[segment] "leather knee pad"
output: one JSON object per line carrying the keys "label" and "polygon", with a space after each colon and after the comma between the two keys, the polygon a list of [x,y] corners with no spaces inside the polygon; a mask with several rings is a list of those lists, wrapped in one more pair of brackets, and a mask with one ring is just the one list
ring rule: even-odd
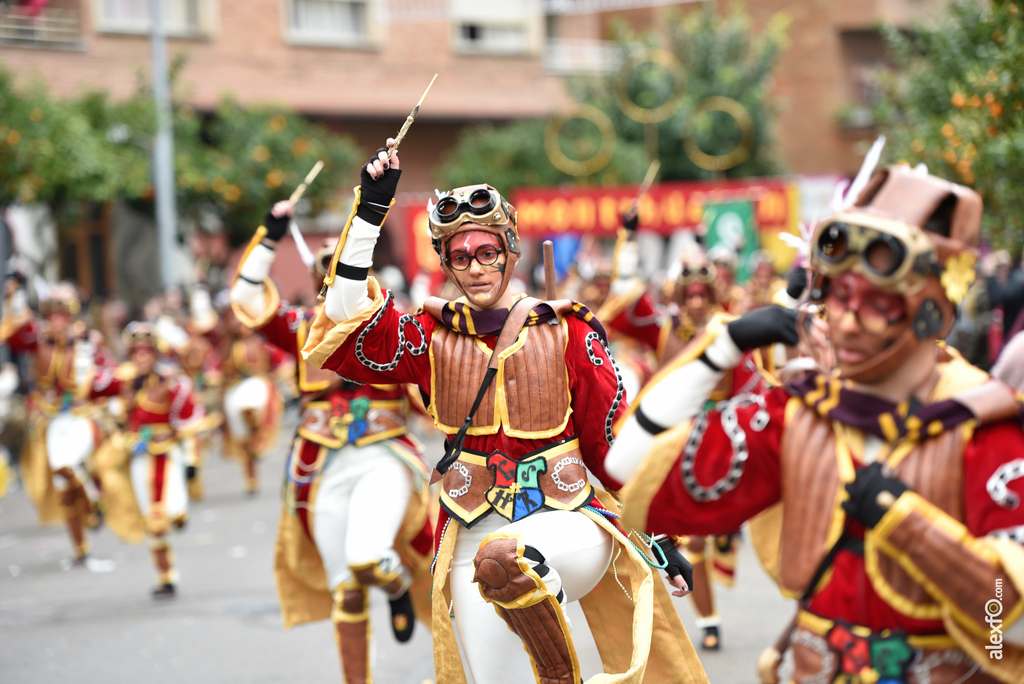
{"label": "leather knee pad", "polygon": [[478,583],[483,597],[492,603],[511,631],[521,638],[530,657],[539,684],[578,684],[581,680],[579,663],[570,632],[561,605],[564,595],[557,597],[550,591],[537,571],[539,566],[545,574],[550,570],[542,562],[532,568],[526,557],[527,548],[520,539],[496,532],[485,538],[474,559],[475,572],[473,581]]}
{"label": "leather knee pad", "polygon": [[349,566],[356,581],[365,586],[373,586],[381,588],[390,596],[400,595],[409,583],[407,575],[396,553],[392,552],[379,560]]}

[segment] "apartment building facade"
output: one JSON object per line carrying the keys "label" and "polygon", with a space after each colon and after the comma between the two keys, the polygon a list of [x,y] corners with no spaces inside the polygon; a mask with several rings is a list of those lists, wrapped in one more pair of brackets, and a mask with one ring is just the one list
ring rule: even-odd
{"label": "apartment building facade", "polygon": [[[435,72],[440,77],[403,149],[403,190],[429,193],[433,169],[464,127],[477,122],[547,117],[570,102],[563,83],[565,74],[616,68],[609,40],[613,20],[625,20],[638,29],[659,30],[671,12],[691,11],[710,1],[722,13],[735,3],[718,0],[667,2],[663,0],[161,0],[170,53],[188,59],[178,78],[178,94],[199,110],[211,110],[226,92],[242,103],[279,103],[324,122],[337,132],[353,134],[369,151],[395,132]],[[885,58],[879,25],[885,21],[907,28],[933,14],[949,0],[741,0],[757,29],[782,10],[791,16],[790,47],[782,56],[773,83],[779,153],[788,170],[798,174],[853,173],[858,165],[862,141],[873,136],[867,105],[872,97],[871,68]],[[124,98],[136,87],[138,74],[150,71],[150,0],[10,0],[0,4],[0,61],[23,79],[42,78],[57,95],[70,96],[84,89],[99,88]]]}

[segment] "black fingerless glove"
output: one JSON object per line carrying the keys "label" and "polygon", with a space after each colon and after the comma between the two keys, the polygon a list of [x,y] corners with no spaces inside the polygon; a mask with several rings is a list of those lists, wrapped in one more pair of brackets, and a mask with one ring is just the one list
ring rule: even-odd
{"label": "black fingerless glove", "polygon": [[845,485],[850,498],[841,504],[847,514],[863,523],[868,528],[875,527],[889,508],[879,503],[879,495],[886,492],[890,494],[892,502],[909,489],[902,481],[883,470],[883,463],[877,462],[858,470],[854,481]]}
{"label": "black fingerless glove", "polygon": [[667,536],[662,535],[655,538],[654,542],[664,555],[667,565],[664,571],[671,577],[682,576],[689,590],[693,590],[693,566],[682,554],[676,547],[672,538]]}
{"label": "black fingerless glove", "polygon": [[780,343],[790,346],[796,346],[799,340],[796,326],[797,312],[777,305],[773,305],[752,311],[727,324],[727,330],[730,337],[740,350],[747,351]]}
{"label": "black fingerless glove", "polygon": [[802,295],[807,288],[808,284],[808,275],[807,270],[801,267],[796,267],[790,271],[787,277],[787,285],[786,292],[788,296],[795,300],[799,300]]}
{"label": "black fingerless glove", "polygon": [[[391,201],[395,196],[402,169],[387,168],[381,176],[375,180],[371,177],[364,163],[360,173],[360,201],[356,211],[358,217],[374,225],[381,225],[389,209]],[[376,154],[370,159],[371,163],[378,158]],[[388,150],[382,147],[378,149],[377,153]]]}
{"label": "black fingerless glove", "polygon": [[273,215],[272,210],[268,210],[264,220],[264,226],[267,232],[267,239],[277,242],[281,239],[288,230],[291,217],[287,215],[276,217]]}
{"label": "black fingerless glove", "polygon": [[622,219],[624,228],[631,233],[635,233],[638,226],[638,212],[627,212]]}

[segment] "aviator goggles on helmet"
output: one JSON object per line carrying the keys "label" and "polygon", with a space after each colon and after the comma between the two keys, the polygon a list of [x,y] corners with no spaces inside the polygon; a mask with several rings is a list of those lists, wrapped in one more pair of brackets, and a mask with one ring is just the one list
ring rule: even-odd
{"label": "aviator goggles on helmet", "polygon": [[429,211],[429,220],[431,235],[434,239],[441,239],[445,237],[465,222],[499,226],[513,220],[509,203],[492,187],[484,184],[455,189],[442,197]]}
{"label": "aviator goggles on helmet", "polygon": [[827,277],[834,277],[848,271],[859,273],[876,286],[885,290],[905,294],[919,290],[928,275],[941,275],[942,271],[933,244],[921,229],[898,221],[858,213],[846,215],[841,214],[817,227],[811,242],[811,261],[815,269]]}
{"label": "aviator goggles on helmet", "polygon": [[702,264],[700,265],[684,265],[678,278],[678,283],[685,286],[694,283],[710,284],[715,278],[715,267],[709,264]]}

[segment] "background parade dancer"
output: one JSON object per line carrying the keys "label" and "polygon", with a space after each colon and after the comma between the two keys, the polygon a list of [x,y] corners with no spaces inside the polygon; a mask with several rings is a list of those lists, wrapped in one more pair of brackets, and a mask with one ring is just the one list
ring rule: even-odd
{"label": "background parade dancer", "polygon": [[245,492],[250,495],[256,494],[259,487],[257,464],[276,444],[284,406],[282,397],[277,385],[276,371],[287,363],[287,357],[280,348],[266,343],[229,310],[223,315],[225,335],[219,347],[219,354],[222,398],[224,454],[238,461],[242,468]]}
{"label": "background parade dancer", "polygon": [[[732,529],[766,508],[776,517],[774,577],[785,595],[800,599],[799,613],[777,649],[759,664],[763,681],[775,681],[780,651],[792,650],[795,682],[1020,682],[1024,671],[1024,604],[1024,507],[1020,507],[1024,437],[1020,397],[936,342],[949,332],[959,303],[971,281],[982,213],[981,199],[974,191],[905,167],[892,167],[855,183],[845,207],[816,228],[809,247],[817,297],[822,300],[837,370],[813,372],[786,386],[739,394],[708,412],[700,408],[725,370],[738,364],[746,351],[781,341],[793,346],[808,329],[794,313],[776,307],[759,310],[727,323],[716,321],[641,396],[608,458],[609,471],[628,481],[625,497],[626,518],[643,528],[676,533],[712,533]],[[996,590],[1004,607],[997,636],[986,619]],[[988,655],[998,639],[999,659]]]}
{"label": "background parade dancer", "polygon": [[28,402],[28,433],[21,460],[21,475],[41,523],[65,521],[74,552],[73,565],[86,565],[89,549],[85,531],[99,525],[99,497],[91,457],[102,441],[103,432],[97,418],[101,409],[94,400],[112,381],[115,362],[97,342],[97,338],[79,318],[80,302],[73,285],[64,282],[50,286],[44,294],[40,307],[43,318],[39,320],[32,314],[18,278],[7,280],[7,299],[0,327],[0,338],[14,353],[30,353],[32,360],[31,391]]}
{"label": "background parade dancer", "polygon": [[[123,337],[129,360],[118,370],[116,379],[103,394],[119,397],[123,403],[122,429],[104,448],[105,467],[100,470],[105,489],[133,492],[135,501],[125,515],[141,515],[141,524],[148,538],[158,582],[152,594],[155,599],[174,598],[178,574],[167,536],[172,528],[181,529],[187,520],[188,510],[187,476],[197,457],[196,433],[205,429],[205,414],[187,375],[169,366],[158,368],[160,353],[156,330],[150,323],[134,322],[126,327]],[[123,537],[132,538],[130,521],[119,521],[116,528]],[[130,479],[130,488],[125,487],[125,477]]]}
{"label": "background parade dancer", "polygon": [[[429,211],[431,236],[443,270],[465,296],[452,302],[432,298],[417,315],[404,315],[395,309],[392,296],[368,276],[374,245],[393,199],[401,172],[397,155],[383,147],[362,170],[355,205],[325,282],[326,304],[314,323],[304,350],[308,360],[360,382],[414,382],[427,397],[434,424],[448,435],[446,455],[437,466],[443,478],[432,598],[436,678],[443,683],[465,682],[467,675],[478,683],[581,682],[581,667],[563,606],[579,600],[597,642],[607,682],[698,682],[707,680],[664,589],[637,548],[617,527],[588,480],[588,470],[612,489],[620,484],[605,472],[603,461],[611,440],[611,422],[625,409],[625,399],[599,323],[586,308],[567,300],[543,303],[507,290],[520,252],[515,209],[490,185],[466,186],[441,195]],[[464,658],[455,644],[457,628]],[[669,560],[686,564],[676,553]]]}
{"label": "background parade dancer", "polygon": [[[394,635],[401,643],[410,640],[416,616],[430,625],[429,572],[432,531],[428,517],[429,491],[421,444],[407,431],[409,406],[403,388],[397,385],[361,385],[307,363],[299,355],[319,308],[307,309],[282,303],[269,274],[278,242],[287,231],[295,203],[288,201],[275,205],[251,241],[231,291],[231,302],[236,318],[280,350],[297,357],[297,383],[301,393],[300,427],[289,449],[275,557],[275,573],[285,626],[332,618],[345,683],[362,684],[373,681],[373,652],[370,640],[369,587],[379,587],[388,595]],[[306,258],[318,290],[334,252],[333,243]],[[309,251],[297,229],[293,231],[302,253]]]}

